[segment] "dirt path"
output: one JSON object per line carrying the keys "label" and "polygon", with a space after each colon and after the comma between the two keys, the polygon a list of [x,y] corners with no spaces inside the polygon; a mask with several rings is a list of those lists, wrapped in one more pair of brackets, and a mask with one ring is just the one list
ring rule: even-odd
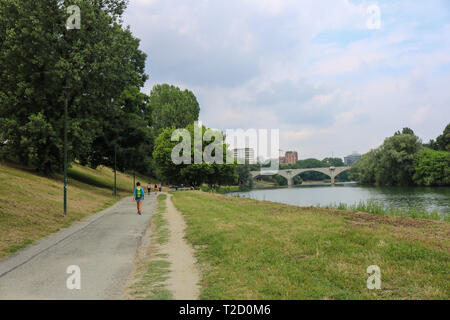
{"label": "dirt path", "polygon": [[171,264],[169,278],[167,281],[167,288],[173,295],[174,299],[179,300],[185,299],[190,300],[198,299],[200,291],[199,283],[200,281],[200,273],[196,264],[196,260],[194,256],[194,251],[191,245],[184,239],[186,224],[182,215],[175,207],[171,200],[170,193],[166,199],[168,227],[170,232],[170,237],[165,249],[169,256],[168,258]]}

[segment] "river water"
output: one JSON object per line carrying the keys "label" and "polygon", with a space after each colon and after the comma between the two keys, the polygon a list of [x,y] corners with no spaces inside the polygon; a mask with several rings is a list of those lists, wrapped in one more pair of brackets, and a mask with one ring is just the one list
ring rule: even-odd
{"label": "river water", "polygon": [[339,183],[334,186],[328,185],[308,185],[289,188],[265,189],[257,189],[246,192],[236,192],[228,194],[230,195],[251,198],[257,200],[263,200],[301,206],[324,206],[334,204],[344,203],[352,205],[361,201],[375,200],[382,203],[389,208],[391,206],[404,208],[411,207],[422,207],[430,211],[436,210],[441,214],[449,215],[450,211],[450,187],[371,187],[361,186],[355,183]]}

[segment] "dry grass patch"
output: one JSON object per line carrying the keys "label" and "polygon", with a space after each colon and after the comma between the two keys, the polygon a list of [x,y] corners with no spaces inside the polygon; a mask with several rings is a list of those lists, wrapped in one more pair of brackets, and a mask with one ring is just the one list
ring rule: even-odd
{"label": "dry grass patch", "polygon": [[[73,178],[69,178],[68,193],[68,217],[63,217],[63,188],[62,177],[58,175],[51,177],[36,174],[22,167],[0,164],[0,259],[50,234],[68,226],[75,221],[111,206],[123,196],[131,194],[133,181],[131,176],[120,173],[118,175],[120,184],[119,197],[114,197],[112,193],[113,174],[111,169],[103,167],[96,170],[75,164],[71,170],[75,170],[83,182]],[[101,180],[103,185],[94,185],[87,183],[93,179]]]}

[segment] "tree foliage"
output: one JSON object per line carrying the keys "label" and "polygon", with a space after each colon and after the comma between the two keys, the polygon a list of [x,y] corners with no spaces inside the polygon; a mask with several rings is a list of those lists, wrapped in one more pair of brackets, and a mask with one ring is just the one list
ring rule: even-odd
{"label": "tree foliage", "polygon": [[[222,142],[220,146],[223,158],[223,164],[202,162],[200,163],[195,163],[195,152],[203,152],[207,146],[214,143],[220,143],[220,141],[215,141],[207,142],[202,139],[201,150],[197,150],[194,141],[194,124],[190,124],[186,128],[191,138],[189,142],[189,150],[184,150],[184,152],[188,152],[190,160],[190,164],[177,164],[172,161],[172,152],[177,145],[184,140],[181,136],[179,141],[171,141],[172,133],[176,130],[174,127],[164,129],[156,139],[153,155],[158,174],[161,179],[168,183],[180,185],[182,184],[197,187],[206,182],[212,188],[223,185],[237,184],[238,175],[236,172],[236,164],[227,164],[226,160],[229,155],[227,149],[227,145]],[[207,129],[204,125],[201,129],[203,137]]]}
{"label": "tree foliage", "polygon": [[[125,89],[142,87],[147,78],[144,72],[146,55],[139,50],[139,40],[133,37],[130,30],[122,27],[120,19],[126,6],[126,1],[116,0],[95,1],[91,0],[61,1],[1,0],[0,5],[0,98],[0,136],[3,141],[2,156],[33,166],[40,171],[49,172],[62,169],[63,110],[66,86],[69,94],[69,140],[70,160],[76,159],[91,160],[94,166],[103,163],[111,163],[111,145],[115,135],[112,131],[129,132],[126,128],[119,128],[115,125],[133,126],[137,124],[132,118],[144,118],[140,112],[136,112],[126,121],[116,123],[110,122],[122,117],[121,104]],[[66,6],[77,4],[81,10],[81,30],[66,30],[67,11]],[[102,144],[99,140],[110,140],[103,143],[102,156],[95,148]]]}
{"label": "tree foliage", "polygon": [[436,138],[436,150],[449,151],[450,151],[450,122],[445,128],[442,134]]}
{"label": "tree foliage", "polygon": [[252,188],[253,186],[253,178],[251,174],[250,173],[250,165],[248,164],[238,164],[236,168],[237,180],[238,184],[241,189],[245,189]]}
{"label": "tree foliage", "polygon": [[415,172],[413,178],[414,182],[418,185],[425,186],[441,186],[450,185],[450,152],[444,151],[437,151],[429,149],[422,149],[418,154],[415,160]]}
{"label": "tree foliage", "polygon": [[404,129],[402,133],[395,133],[394,136],[387,138],[379,148],[372,150],[368,153],[362,156],[360,160],[355,164],[355,168],[351,176],[361,183],[366,184],[389,185],[413,185],[413,177],[415,170],[415,157],[422,147],[422,145],[418,137],[411,133],[413,131]]}
{"label": "tree foliage", "polygon": [[149,101],[149,105],[152,111],[153,127],[156,135],[160,134],[161,130],[170,127],[183,128],[197,120],[199,116],[200,108],[195,95],[187,89],[183,91],[176,86],[165,84],[158,84],[153,87],[150,94]]}

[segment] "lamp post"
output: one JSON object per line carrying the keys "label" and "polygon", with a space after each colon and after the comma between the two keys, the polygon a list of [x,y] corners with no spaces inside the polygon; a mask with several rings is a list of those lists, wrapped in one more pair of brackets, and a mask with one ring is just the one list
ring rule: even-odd
{"label": "lamp post", "polygon": [[68,149],[67,128],[68,109],[68,105],[69,91],[70,87],[66,85],[64,88],[65,94],[64,116],[64,216],[68,215],[67,214],[67,175]]}
{"label": "lamp post", "polygon": [[117,157],[116,155],[117,151],[117,146],[115,143],[114,152],[114,196],[117,196],[117,190],[116,177],[117,165],[116,167]]}

